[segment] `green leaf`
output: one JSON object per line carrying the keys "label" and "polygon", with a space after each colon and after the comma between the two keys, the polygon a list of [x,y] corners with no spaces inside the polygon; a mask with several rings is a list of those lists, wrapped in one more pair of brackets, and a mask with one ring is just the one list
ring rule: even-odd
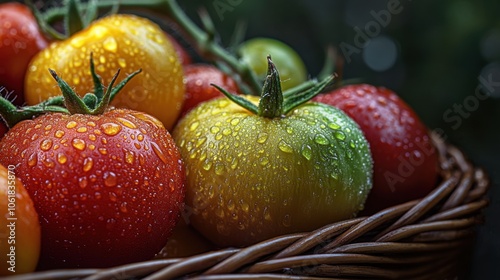
{"label": "green leaf", "polygon": [[67,0],[67,14],[64,21],[66,34],[68,36],[70,36],[82,30],[85,26],[81,15],[81,12],[78,5],[78,1],[76,0]]}
{"label": "green leaf", "polygon": [[219,90],[221,92],[229,99],[240,106],[257,115],[259,110],[257,106],[246,99],[242,97],[228,92],[224,89],[215,84],[211,84],[211,86],[213,86]]}
{"label": "green leaf", "polygon": [[315,96],[317,95],[327,86],[334,80],[335,76],[332,75],[327,77],[310,89],[303,92],[295,96],[285,100],[284,102],[284,106],[283,113],[287,114],[292,110],[298,106],[306,102],[307,102]]}

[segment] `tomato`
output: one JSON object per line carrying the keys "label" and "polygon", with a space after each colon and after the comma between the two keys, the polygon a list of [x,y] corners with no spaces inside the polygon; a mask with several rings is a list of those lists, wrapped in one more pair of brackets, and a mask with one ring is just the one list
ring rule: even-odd
{"label": "tomato", "polygon": [[200,103],[214,98],[224,96],[221,92],[211,85],[212,84],[218,85],[233,93],[239,93],[239,89],[235,81],[229,76],[214,66],[206,64],[191,64],[193,65],[188,65],[184,68],[185,76],[185,86],[186,90],[185,99],[181,115],[185,115],[189,111],[195,107]]}
{"label": "tomato", "polygon": [[13,92],[9,99],[14,100],[15,104],[20,105],[24,103],[24,78],[29,63],[33,56],[48,45],[48,42],[41,32],[33,15],[28,7],[19,3],[6,3],[0,5],[0,86],[5,86],[8,92]]}
{"label": "tomato", "polygon": [[279,99],[279,77],[274,71],[268,77],[272,82],[266,81],[262,97],[249,96],[245,97],[250,106],[242,102],[237,104],[226,98],[219,98],[202,103],[180,120],[173,133],[174,138],[179,147],[186,166],[187,181],[186,204],[193,211],[188,221],[208,239],[219,246],[245,246],[275,236],[294,232],[309,231],[333,222],[353,217],[362,207],[372,184],[372,160],[367,142],[357,124],[339,109],[319,103],[304,103],[298,106],[289,104],[285,97],[282,103],[272,103]]}
{"label": "tomato", "polygon": [[280,41],[273,39],[259,37],[243,42],[238,51],[242,61],[248,64],[261,80],[264,80],[267,73],[267,62],[265,58],[268,54],[272,57],[273,61],[280,70],[281,82],[281,86],[283,90],[292,88],[302,83],[307,80],[307,71],[302,59],[296,51],[286,44]]}
{"label": "tomato", "polygon": [[78,93],[83,95],[92,89],[93,81],[88,77],[90,52],[96,59],[96,72],[105,80],[110,80],[117,68],[121,68],[122,72],[121,77],[139,68],[143,70],[142,74],[129,82],[111,104],[117,107],[123,107],[147,113],[159,119],[167,129],[171,129],[179,116],[184,98],[183,74],[182,67],[173,46],[159,26],[147,19],[131,15],[117,14],[96,20],[86,28],[63,41],[55,42],[33,58],[26,76],[26,100],[28,104],[33,105],[52,96],[60,95],[57,88],[53,86],[53,81],[46,68],[53,69],[72,85]]}
{"label": "tomato", "polygon": [[349,85],[325,94],[317,96],[314,100],[338,107],[343,110],[359,124],[370,144],[374,162],[374,185],[367,201],[365,213],[369,214],[387,207],[425,196],[434,188],[438,175],[438,156],[428,133],[428,129],[409,105],[404,102],[396,93],[386,88],[363,84],[358,85]]}
{"label": "tomato", "polygon": [[33,272],[36,268],[40,253],[40,242],[41,236],[39,218],[30,196],[17,176],[17,167],[10,165],[6,167],[0,164],[0,261],[1,263],[0,276],[24,273]]}
{"label": "tomato", "polygon": [[[28,118],[15,124],[0,142],[0,164],[16,166],[16,175],[23,182],[33,201],[40,218],[42,231],[40,268],[85,267],[105,267],[150,259],[165,245],[168,237],[178,220],[183,207],[185,176],[183,163],[174,140],[159,120],[145,113],[123,108],[116,109],[108,108],[109,96],[120,88],[123,82],[113,88],[111,82],[104,95],[100,94],[103,85],[95,84],[95,100],[88,95],[80,99],[70,86],[52,71],[51,73],[56,80],[63,94],[68,113],[59,112],[45,113],[33,119]],[[97,79],[96,74],[91,66],[92,79]]]}
{"label": "tomato", "polygon": [[181,219],[174,229],[167,243],[160,253],[155,258],[172,258],[187,257],[207,252],[215,249],[215,246],[212,244],[198,232],[190,226],[185,223],[183,219]]}

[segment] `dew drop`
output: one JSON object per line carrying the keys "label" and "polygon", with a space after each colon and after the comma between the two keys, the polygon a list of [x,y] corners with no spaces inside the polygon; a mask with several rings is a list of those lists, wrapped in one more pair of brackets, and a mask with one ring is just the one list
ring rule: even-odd
{"label": "dew drop", "polygon": [[222,164],[219,163],[215,165],[215,173],[218,175],[223,175],[225,170],[225,166]]}
{"label": "dew drop", "polygon": [[112,187],[116,185],[117,183],[117,178],[115,173],[113,172],[105,172],[103,178],[104,178],[104,182],[105,186],[110,187]]}
{"label": "dew drop", "polygon": [[129,164],[133,164],[135,159],[135,156],[133,152],[129,151],[125,151],[125,162],[127,162]]}
{"label": "dew drop", "polygon": [[302,147],[301,152],[302,156],[308,160],[311,160],[312,156],[312,149],[309,145],[305,144]]}
{"label": "dew drop", "polygon": [[267,206],[266,208],[265,206],[264,211],[264,219],[267,221],[271,221],[272,219],[270,212]]}
{"label": "dew drop", "polygon": [[260,164],[263,166],[267,165],[269,162],[269,158],[267,157],[262,157],[260,160]]}
{"label": "dew drop", "polygon": [[65,164],[67,162],[67,158],[65,154],[59,153],[57,156],[57,161],[61,164]]}
{"label": "dew drop", "polygon": [[210,161],[205,161],[202,166],[203,169],[207,171],[209,171],[210,170],[212,166],[212,162]]}
{"label": "dew drop", "polygon": [[210,132],[214,134],[218,133],[220,130],[220,128],[216,126],[212,126],[210,129]]}
{"label": "dew drop", "polygon": [[84,140],[78,138],[74,138],[72,141],[72,146],[77,149],[79,150],[83,150],[85,149],[85,145],[86,145]]}
{"label": "dew drop", "polygon": [[106,135],[113,136],[117,134],[121,131],[121,126],[117,124],[113,123],[105,123],[101,125],[101,128]]}
{"label": "dew drop", "polygon": [[241,208],[244,212],[248,213],[249,209],[249,204],[245,202],[241,201]]}
{"label": "dew drop", "polygon": [[142,134],[138,134],[137,137],[138,141],[142,142],[144,140],[144,136]]}
{"label": "dew drop", "polygon": [[102,155],[106,155],[107,153],[107,149],[105,148],[99,148],[98,150]]}
{"label": "dew drop", "polygon": [[127,213],[128,211],[127,206],[127,202],[122,202],[120,206],[120,211],[123,213]]}
{"label": "dew drop", "polygon": [[83,166],[83,170],[84,172],[88,172],[93,166],[93,162],[92,158],[88,157],[84,159]]}
{"label": "dew drop", "polygon": [[280,142],[278,144],[279,149],[284,152],[287,153],[291,153],[293,152],[293,148],[286,142],[284,140],[280,140]]}
{"label": "dew drop", "polygon": [[265,143],[266,142],[268,138],[268,134],[264,132],[261,133],[260,132],[257,138],[257,142],[261,144]]}
{"label": "dew drop", "polygon": [[127,66],[126,61],[124,58],[119,58],[118,61],[118,65],[119,63],[120,67],[125,68]]}
{"label": "dew drop", "polygon": [[108,51],[112,52],[116,52],[117,50],[117,44],[116,40],[112,37],[108,37],[103,43],[103,48]]}
{"label": "dew drop", "polygon": [[32,167],[36,165],[38,161],[38,157],[36,153],[34,153],[30,155],[28,159],[28,166]]}
{"label": "dew drop", "polygon": [[167,164],[168,162],[165,156],[158,145],[156,143],[152,142],[151,141],[151,146],[156,155],[157,155],[164,164]]}
{"label": "dew drop", "polygon": [[40,144],[40,149],[44,151],[48,151],[52,146],[53,143],[52,142],[50,139],[47,139],[43,140]]}
{"label": "dew drop", "polygon": [[289,214],[286,214],[284,217],[282,222],[283,226],[288,227],[292,226],[291,225],[291,218]]}
{"label": "dew drop", "polygon": [[77,126],[77,123],[75,121],[71,121],[66,124],[66,128],[71,129]]}
{"label": "dew drop", "polygon": [[108,196],[109,196],[109,198],[112,202],[116,202],[117,198],[117,197],[116,193],[112,192],[110,192]]}
{"label": "dew drop", "polygon": [[231,118],[230,124],[234,126],[238,125],[240,121],[240,119],[238,118],[233,118],[232,120]]}
{"label": "dew drop", "polygon": [[332,129],[337,130],[341,128],[340,125],[337,124],[332,122],[333,123],[328,123],[328,127]]}
{"label": "dew drop", "polygon": [[189,127],[190,131],[192,131],[196,130],[199,126],[199,122],[197,121],[196,121],[192,123],[191,124]]}
{"label": "dew drop", "polygon": [[80,188],[84,189],[88,184],[88,182],[86,178],[84,177],[82,177],[78,179],[78,183],[80,187]]}
{"label": "dew drop", "polygon": [[228,210],[232,212],[233,210],[234,212],[235,206],[235,202],[234,204],[233,200],[229,200],[227,203],[227,205],[226,205]]}
{"label": "dew drop", "polygon": [[56,136],[54,137],[61,138],[64,136],[65,133],[63,132],[65,131],[57,130],[54,135]]}
{"label": "dew drop", "polygon": [[339,131],[335,132],[335,137],[340,140],[345,140],[346,136],[345,135],[342,131]]}

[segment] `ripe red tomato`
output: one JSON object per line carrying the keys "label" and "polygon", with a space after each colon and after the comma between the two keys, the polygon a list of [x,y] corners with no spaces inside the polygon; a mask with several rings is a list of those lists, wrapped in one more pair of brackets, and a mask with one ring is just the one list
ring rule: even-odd
{"label": "ripe red tomato", "polygon": [[33,15],[28,7],[21,3],[10,3],[0,4],[0,86],[5,86],[8,92],[13,91],[13,96],[8,99],[11,100],[15,97],[15,104],[20,105],[24,103],[24,78],[29,63],[33,56],[48,45],[47,39],[43,36]]}
{"label": "ripe red tomato", "polygon": [[182,66],[173,46],[158,25],[145,18],[132,15],[120,14],[115,14],[95,21],[86,28],[76,33],[66,40],[55,42],[35,56],[31,62],[26,77],[26,88],[25,97],[28,104],[34,105],[53,96],[60,95],[59,90],[55,86],[47,68],[54,69],[75,88],[76,92],[82,95],[92,90],[93,83],[92,79],[82,78],[87,76],[89,71],[89,56],[93,53],[97,74],[107,81],[111,80],[117,69],[121,68],[121,78],[142,67],[143,73],[128,83],[113,101],[112,105],[122,108],[127,108],[147,113],[160,120],[167,129],[171,129],[179,117],[184,97],[184,90]]}
{"label": "ripe red tomato", "polygon": [[186,90],[184,103],[181,111],[181,115],[184,115],[195,107],[200,103],[214,98],[224,96],[222,93],[210,84],[215,84],[223,88],[232,93],[239,93],[239,88],[235,81],[229,76],[214,66],[206,64],[193,64],[191,65],[187,65],[184,69],[185,78],[184,79]]}
{"label": "ripe red tomato", "polygon": [[365,213],[371,213],[394,205],[425,196],[434,188],[438,174],[438,156],[429,136],[428,129],[421,121],[409,105],[389,89],[365,84],[359,85],[350,85],[316,97],[312,100],[335,106],[343,110],[360,125],[369,143],[374,162],[374,185],[365,205]]}
{"label": "ripe red tomato", "polygon": [[12,165],[6,167],[0,164],[0,264],[0,276],[4,276],[23,273],[33,272],[37,265],[40,253],[40,242],[41,236],[39,218],[30,196],[17,176],[17,168]]}
{"label": "ripe red tomato", "polygon": [[150,259],[164,246],[171,231],[177,222],[183,205],[185,174],[179,152],[171,136],[157,119],[144,113],[125,109],[115,109],[96,116],[92,115],[51,113],[40,116],[33,120],[25,120],[15,125],[0,142],[0,164],[16,166],[16,174],[24,183],[33,200],[41,221],[42,235],[41,268],[78,267],[103,267]]}

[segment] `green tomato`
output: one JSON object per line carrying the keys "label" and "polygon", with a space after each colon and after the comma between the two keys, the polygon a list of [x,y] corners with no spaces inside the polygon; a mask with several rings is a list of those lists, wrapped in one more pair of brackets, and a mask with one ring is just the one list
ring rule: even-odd
{"label": "green tomato", "polygon": [[[187,186],[186,201],[190,221],[195,228],[211,241],[220,246],[246,246],[278,235],[313,230],[330,223],[354,217],[362,208],[372,185],[372,160],[367,141],[356,123],[341,111],[331,106],[311,102],[300,105],[284,116],[269,118],[256,115],[225,98],[219,98],[202,104],[185,116],[174,130],[173,135],[184,159],[187,173]],[[251,103],[258,104],[258,97],[246,96]]]}
{"label": "green tomato", "polygon": [[267,63],[266,56],[270,55],[273,61],[280,70],[281,82],[282,89],[285,90],[292,88],[306,81],[307,77],[307,71],[304,62],[296,51],[286,44],[278,40],[267,38],[254,38],[243,43],[238,50],[242,61],[246,62],[261,80],[264,80],[267,73]]}

